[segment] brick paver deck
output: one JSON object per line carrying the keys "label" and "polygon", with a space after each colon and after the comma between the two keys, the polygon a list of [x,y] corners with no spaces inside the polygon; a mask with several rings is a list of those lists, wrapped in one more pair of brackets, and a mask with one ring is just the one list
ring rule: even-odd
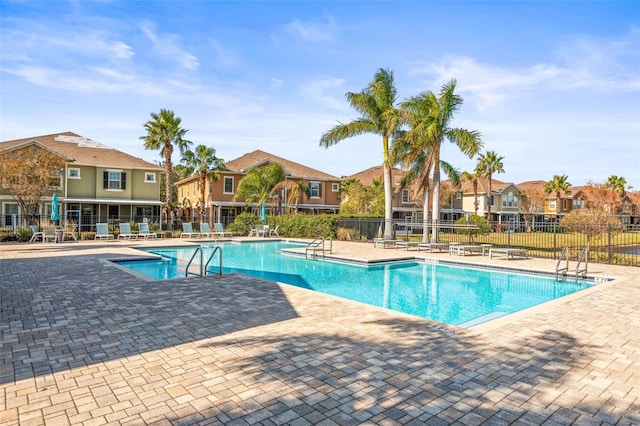
{"label": "brick paver deck", "polygon": [[[95,242],[0,245],[1,346],[0,395],[0,425],[128,424],[337,425],[360,424],[536,424],[640,424],[640,269],[590,264],[590,274],[613,277],[615,281],[471,330],[463,330],[290,286],[239,275],[146,282],[111,265],[105,259],[134,256],[133,246],[168,244],[164,242]],[[405,251],[374,249],[371,243],[334,243],[334,254],[365,259],[408,256]],[[463,261],[515,267],[553,269],[553,262],[535,259],[507,261],[470,256]],[[452,259],[448,254],[421,253],[412,256]]]}

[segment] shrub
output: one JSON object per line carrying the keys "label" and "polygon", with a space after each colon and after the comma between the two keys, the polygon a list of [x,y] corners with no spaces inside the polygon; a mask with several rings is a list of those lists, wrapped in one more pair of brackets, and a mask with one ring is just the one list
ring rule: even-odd
{"label": "shrub", "polygon": [[[462,217],[456,221],[456,225],[461,225],[455,228],[455,233],[463,235],[469,235],[472,242],[474,236],[479,235],[488,235],[491,231],[491,226],[487,220],[483,217],[476,215],[470,215],[468,221],[466,217]],[[466,226],[470,224],[470,227]]]}

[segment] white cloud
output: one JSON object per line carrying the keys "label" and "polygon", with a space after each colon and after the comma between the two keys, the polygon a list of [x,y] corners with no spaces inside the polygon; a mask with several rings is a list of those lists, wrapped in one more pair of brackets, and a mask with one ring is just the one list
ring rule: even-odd
{"label": "white cloud", "polygon": [[172,34],[157,34],[154,30],[155,24],[146,20],[140,25],[140,29],[145,36],[153,43],[154,52],[162,58],[171,62],[178,62],[184,69],[193,70],[197,69],[200,65],[198,58],[181,47],[182,42],[179,36]]}
{"label": "white cloud", "polygon": [[333,41],[337,36],[337,27],[335,23],[332,19],[329,19],[327,23],[319,23],[303,22],[297,19],[295,19],[285,26],[285,31],[306,42],[326,42]]}
{"label": "white cloud", "polygon": [[[305,85],[300,91],[302,96],[323,104],[327,107],[333,109],[337,109],[343,111],[348,109],[348,104],[344,99],[344,95],[345,91],[342,88],[346,80],[344,79],[333,77],[326,77],[321,79],[313,81]],[[339,88],[340,97],[336,96],[338,92]]]}

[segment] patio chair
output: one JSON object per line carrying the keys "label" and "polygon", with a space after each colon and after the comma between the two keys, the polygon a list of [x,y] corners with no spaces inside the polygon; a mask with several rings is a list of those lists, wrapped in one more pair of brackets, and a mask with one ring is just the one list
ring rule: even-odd
{"label": "patio chair", "polygon": [[191,223],[182,223],[183,233],[182,231],[181,238],[197,238],[201,237],[199,232],[194,232]]}
{"label": "patio chair", "polygon": [[66,237],[70,237],[70,240],[76,241],[77,242],[78,241],[75,235],[75,232],[77,228],[77,224],[67,224],[63,230],[61,232],[61,242],[64,242]]}
{"label": "patio chair", "polygon": [[106,223],[97,223],[96,226],[96,233],[95,238],[98,239],[114,239],[114,235],[109,233],[108,230],[108,224]]}
{"label": "patio chair", "polygon": [[44,243],[51,240],[51,241],[56,242],[58,241],[58,232],[57,232],[55,227],[53,226],[46,226],[48,227],[44,227],[43,234],[43,238],[42,242]]}
{"label": "patio chair", "polygon": [[156,239],[158,234],[150,232],[148,223],[138,223],[139,234],[137,234],[145,239],[151,238]]}
{"label": "patio chair", "polygon": [[259,237],[268,237],[269,235],[269,225],[257,225],[256,230],[256,235]]}
{"label": "patio chair", "polygon": [[250,225],[251,227],[249,232],[247,236],[249,237],[256,236],[257,236],[257,228]]}
{"label": "patio chair", "polygon": [[273,229],[269,231],[269,236],[271,237],[275,236],[279,238],[280,237],[278,231],[279,225],[275,225],[277,226]]}
{"label": "patio chair", "polygon": [[37,226],[33,225],[29,225],[33,233],[29,241],[29,243],[35,242],[39,239],[44,242],[44,232],[38,230]]}
{"label": "patio chair", "polygon": [[208,237],[212,238],[216,236],[216,233],[211,231],[211,230],[208,223],[200,223],[200,236],[203,237]]}
{"label": "patio chair", "polygon": [[119,226],[120,232],[118,236],[118,239],[122,238],[125,239],[136,239],[138,238],[138,234],[132,233],[130,224],[128,223],[120,223]]}
{"label": "patio chair", "polygon": [[229,232],[224,230],[222,223],[214,223],[215,234],[221,237],[232,237],[233,235],[233,233]]}

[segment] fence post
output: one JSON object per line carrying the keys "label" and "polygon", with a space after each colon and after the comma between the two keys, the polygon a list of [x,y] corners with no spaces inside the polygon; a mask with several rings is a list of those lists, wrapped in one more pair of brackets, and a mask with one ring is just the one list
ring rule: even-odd
{"label": "fence post", "polygon": [[608,238],[608,263],[611,264],[612,262],[612,255],[611,236],[611,224],[608,224],[607,228]]}

